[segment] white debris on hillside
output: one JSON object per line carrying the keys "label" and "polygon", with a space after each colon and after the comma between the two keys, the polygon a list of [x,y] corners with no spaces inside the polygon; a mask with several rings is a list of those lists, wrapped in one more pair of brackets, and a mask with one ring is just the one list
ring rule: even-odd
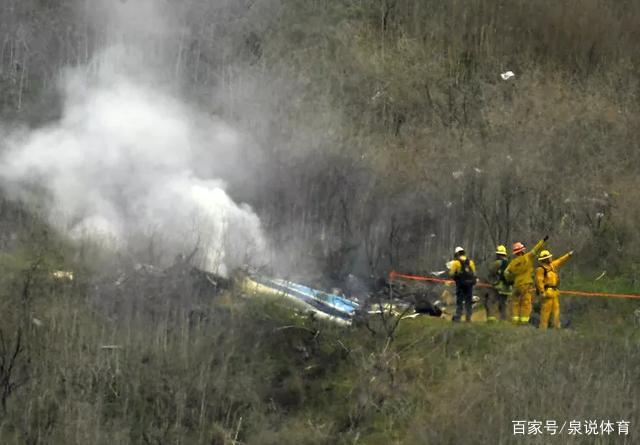
{"label": "white debris on hillside", "polygon": [[516,76],[515,75],[513,72],[514,71],[507,71],[505,72],[500,74],[501,78],[504,80],[508,80]]}
{"label": "white debris on hillside", "polygon": [[73,281],[74,279],[74,275],[72,271],[57,270],[52,272],[51,271],[51,276],[54,280],[59,281]]}

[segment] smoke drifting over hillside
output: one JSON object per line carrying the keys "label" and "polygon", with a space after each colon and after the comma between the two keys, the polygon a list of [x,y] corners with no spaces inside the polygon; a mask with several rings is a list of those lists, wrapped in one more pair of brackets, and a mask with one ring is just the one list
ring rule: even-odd
{"label": "smoke drifting over hillside", "polygon": [[[44,189],[51,198],[46,210],[51,222],[75,237],[90,236],[108,240],[120,248],[153,236],[161,247],[164,260],[198,247],[200,266],[220,274],[264,253],[265,244],[259,219],[247,205],[237,204],[227,195],[223,182],[204,172],[212,171],[218,159],[240,148],[243,137],[228,126],[192,109],[148,79],[154,77],[136,64],[135,55],[143,53],[145,48],[130,39],[138,33],[127,33],[137,21],[131,15],[135,10],[122,9],[116,12],[113,25],[120,42],[99,53],[89,66],[71,69],[62,76],[63,112],[59,121],[31,131],[11,132],[5,141],[6,146],[0,164],[0,173],[7,189],[22,199],[28,199],[33,186]],[[145,13],[149,13],[149,2],[143,2]]]}

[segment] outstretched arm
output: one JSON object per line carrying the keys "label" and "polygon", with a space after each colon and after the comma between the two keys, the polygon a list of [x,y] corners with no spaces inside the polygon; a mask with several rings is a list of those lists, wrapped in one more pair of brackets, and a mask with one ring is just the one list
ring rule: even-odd
{"label": "outstretched arm", "polygon": [[563,265],[565,263],[572,257],[573,253],[573,251],[571,251],[553,261],[552,263],[554,267],[559,267]]}
{"label": "outstretched arm", "polygon": [[533,255],[537,256],[543,248],[547,239],[548,239],[548,236],[547,236],[543,239],[538,241],[536,245],[533,248],[530,253],[534,254]]}

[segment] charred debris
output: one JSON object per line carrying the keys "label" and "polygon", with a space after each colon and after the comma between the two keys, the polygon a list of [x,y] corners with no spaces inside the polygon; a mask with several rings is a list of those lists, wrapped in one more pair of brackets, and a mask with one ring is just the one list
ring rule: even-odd
{"label": "charred debris", "polygon": [[334,287],[328,290],[322,290],[295,281],[273,278],[251,270],[237,269],[229,278],[195,267],[190,258],[180,257],[169,267],[163,268],[146,264],[135,264],[126,271],[120,271],[114,276],[104,277],[92,286],[94,303],[111,318],[120,318],[128,314],[143,313],[146,317],[162,319],[170,312],[186,314],[193,319],[206,318],[212,303],[223,311],[238,297],[245,298],[266,297],[280,301],[297,314],[324,319],[344,325],[350,325],[355,320],[361,320],[385,312],[397,317],[414,317],[421,316],[444,317],[453,301],[450,291],[446,285],[415,283],[387,279],[383,277],[370,277],[363,279],[350,274],[344,279],[342,287]]}

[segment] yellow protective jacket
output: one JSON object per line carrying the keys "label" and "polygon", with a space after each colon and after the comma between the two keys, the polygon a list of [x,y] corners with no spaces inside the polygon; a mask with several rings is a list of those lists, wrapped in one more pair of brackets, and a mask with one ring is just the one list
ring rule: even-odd
{"label": "yellow protective jacket", "polygon": [[[455,278],[462,269],[462,262],[466,261],[467,257],[463,255],[451,261],[449,272],[449,277]],[[474,274],[476,273],[476,269],[475,264],[473,260],[469,260],[469,265],[471,269]]]}
{"label": "yellow protective jacket", "polygon": [[502,294],[506,294],[507,295],[511,293],[511,285],[505,281],[502,270],[504,266],[506,270],[505,264],[508,265],[509,261],[505,257],[504,259],[500,258],[495,260],[489,264],[489,281],[493,286],[495,290]]}
{"label": "yellow protective jacket", "polygon": [[513,282],[515,287],[519,287],[525,285],[529,285],[533,284],[534,262],[537,256],[544,246],[544,240],[540,240],[533,248],[531,251],[525,254],[514,257],[509,264],[505,271],[505,276],[508,280]]}
{"label": "yellow protective jacket", "polygon": [[535,277],[536,290],[543,296],[549,288],[556,290],[559,283],[559,277],[557,269],[565,263],[572,256],[568,253],[549,263],[541,263],[536,270]]}

